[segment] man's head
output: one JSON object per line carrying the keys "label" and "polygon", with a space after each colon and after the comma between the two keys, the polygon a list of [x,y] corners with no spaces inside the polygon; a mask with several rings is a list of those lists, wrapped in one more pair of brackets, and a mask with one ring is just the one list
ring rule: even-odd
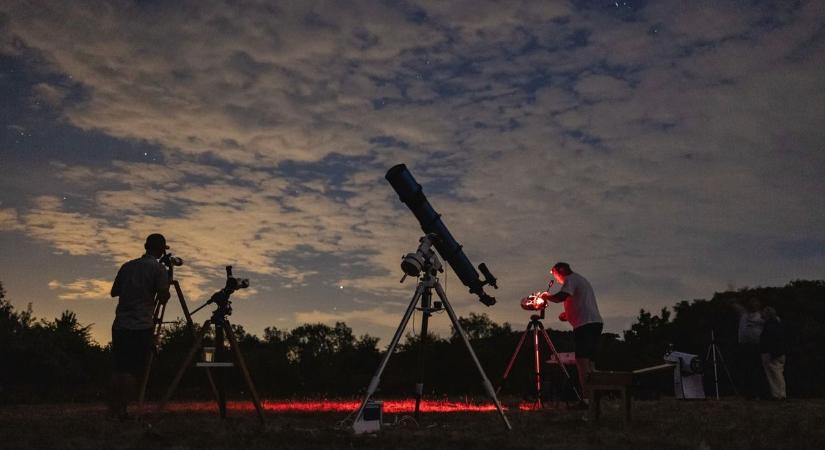
{"label": "man's head", "polygon": [[750,312],[756,312],[760,310],[761,306],[761,304],[758,298],[754,297],[751,297],[747,300],[746,305],[746,309]]}
{"label": "man's head", "polygon": [[764,319],[769,320],[775,319],[777,317],[777,313],[775,309],[772,307],[768,306],[763,309],[762,314],[764,318]]}
{"label": "man's head", "polygon": [[551,273],[558,283],[564,284],[565,281],[568,275],[572,273],[572,271],[569,264],[564,262],[557,262],[551,269]]}
{"label": "man's head", "polygon": [[153,233],[148,236],[144,245],[147,253],[156,258],[160,258],[165,252],[169,248],[166,244],[165,237],[161,234],[157,233]]}

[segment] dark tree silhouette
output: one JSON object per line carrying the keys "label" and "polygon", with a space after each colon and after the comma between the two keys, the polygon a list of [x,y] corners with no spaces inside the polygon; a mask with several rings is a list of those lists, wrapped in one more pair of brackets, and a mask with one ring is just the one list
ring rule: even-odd
{"label": "dark tree silhouette", "polygon": [[[660,363],[668,347],[704,356],[713,330],[722,351],[729,360],[736,357],[737,310],[731,305],[755,297],[776,309],[790,335],[786,377],[791,397],[825,397],[819,375],[825,371],[825,281],[799,281],[781,287],[751,288],[715,293],[712,298],[678,302],[671,308],[663,308],[657,315],[642,309],[632,326],[621,335],[606,333],[602,338],[598,369],[628,370]],[[35,319],[30,304],[24,311],[16,311],[0,283],[0,402],[91,400],[102,398],[112,364],[108,346],[101,347],[90,339],[91,325],[81,324],[73,312],[67,311],[53,320]],[[354,395],[364,391],[388,344],[366,334],[356,338],[351,328],[340,321],[334,325],[304,324],[289,331],[267,327],[262,338],[249,333],[239,324],[232,325],[256,384],[262,396],[307,396]],[[483,394],[477,371],[462,342],[453,330],[447,338],[429,334],[423,368],[426,396],[453,394]],[[485,314],[473,314],[459,319],[489,377],[496,385],[530,317],[514,329],[508,323],[498,325]],[[192,343],[194,330],[180,320],[165,328],[149,385],[148,398],[157,398],[163,393]],[[418,377],[420,338],[413,330],[397,348],[382,378],[381,395],[411,395]],[[523,349],[503,392],[520,393],[530,390],[531,348]],[[209,395],[205,376],[194,368],[188,370],[176,394],[177,398],[204,398]],[[545,324],[559,351],[573,351],[572,334],[565,325],[546,319]],[[241,395],[245,385],[235,370],[228,380],[229,395]],[[672,384],[665,378],[658,388],[660,393],[672,395]],[[735,379],[742,377],[730,363]],[[204,342],[215,342],[210,334]],[[723,394],[733,392],[723,386]]]}

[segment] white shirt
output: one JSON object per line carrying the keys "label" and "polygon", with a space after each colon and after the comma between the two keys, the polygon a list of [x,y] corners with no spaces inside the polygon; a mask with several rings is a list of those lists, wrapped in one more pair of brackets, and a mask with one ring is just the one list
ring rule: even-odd
{"label": "white shirt", "polygon": [[765,322],[760,311],[756,311],[754,312],[745,312],[741,314],[739,323],[738,336],[738,342],[741,344],[760,344],[760,337],[764,328]]}
{"label": "white shirt", "polygon": [[564,307],[567,319],[574,329],[589,323],[602,323],[603,321],[598,309],[594,292],[589,282],[583,277],[576,273],[571,273],[566,277],[565,282],[560,291],[569,294],[564,303]]}

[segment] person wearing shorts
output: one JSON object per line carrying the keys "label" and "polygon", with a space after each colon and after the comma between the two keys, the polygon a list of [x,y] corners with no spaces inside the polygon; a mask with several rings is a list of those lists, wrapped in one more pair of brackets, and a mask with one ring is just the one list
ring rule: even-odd
{"label": "person wearing shorts", "polygon": [[558,262],[551,269],[551,273],[557,282],[562,284],[561,290],[554,295],[544,291],[540,297],[553,303],[563,303],[565,309],[559,316],[559,320],[569,322],[573,329],[576,362],[579,381],[586,399],[587,389],[586,381],[591,372],[595,370],[594,363],[603,327],[603,321],[600,314],[593,289],[589,282],[581,275],[572,271],[568,263]]}
{"label": "person wearing shorts", "polygon": [[137,380],[142,376],[148,356],[153,344],[153,318],[155,301],[166,302],[170,296],[169,290],[170,282],[166,268],[158,261],[168,249],[164,236],[160,234],[150,234],[144,245],[146,252],[143,256],[125,263],[118,272],[111,290],[111,297],[119,297],[112,329],[113,374],[111,379],[109,410],[110,415],[122,419],[126,419],[128,402],[134,396]]}

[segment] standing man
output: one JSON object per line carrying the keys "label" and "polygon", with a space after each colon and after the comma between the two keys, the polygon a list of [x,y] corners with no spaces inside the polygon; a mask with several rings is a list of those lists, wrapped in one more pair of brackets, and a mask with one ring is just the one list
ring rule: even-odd
{"label": "standing man", "polygon": [[112,328],[112,350],[114,362],[114,370],[112,378],[109,411],[111,416],[127,420],[127,404],[134,395],[137,379],[142,375],[153,340],[153,317],[155,301],[166,302],[170,297],[169,289],[170,283],[166,268],[158,261],[165,253],[168,248],[164,236],[160,234],[151,234],[146,239],[144,246],[146,253],[141,257],[125,263],[118,272],[111,290],[111,297],[119,297],[115,318]]}
{"label": "standing man", "polygon": [[761,313],[765,321],[760,341],[760,345],[762,362],[769,389],[770,398],[774,400],[785,400],[787,396],[784,374],[784,370],[786,358],[786,342],[784,328],[781,321],[773,307],[765,307]]}
{"label": "standing man", "polygon": [[603,321],[600,315],[592,286],[584,277],[572,271],[568,263],[558,262],[551,269],[551,273],[557,282],[562,284],[561,290],[554,295],[544,291],[540,296],[547,301],[558,303],[564,303],[564,310],[558,318],[562,321],[568,321],[573,328],[576,363],[578,375],[583,394],[587,393],[586,381],[590,373],[595,370],[594,363],[595,356],[603,327]]}
{"label": "standing man", "polygon": [[756,297],[752,297],[747,300],[744,307],[736,303],[732,304],[739,314],[738,333],[738,344],[739,367],[741,379],[741,390],[745,398],[749,400],[756,399],[764,395],[764,386],[765,382],[761,356],[760,343],[761,337],[765,324],[761,311],[761,303]]}

